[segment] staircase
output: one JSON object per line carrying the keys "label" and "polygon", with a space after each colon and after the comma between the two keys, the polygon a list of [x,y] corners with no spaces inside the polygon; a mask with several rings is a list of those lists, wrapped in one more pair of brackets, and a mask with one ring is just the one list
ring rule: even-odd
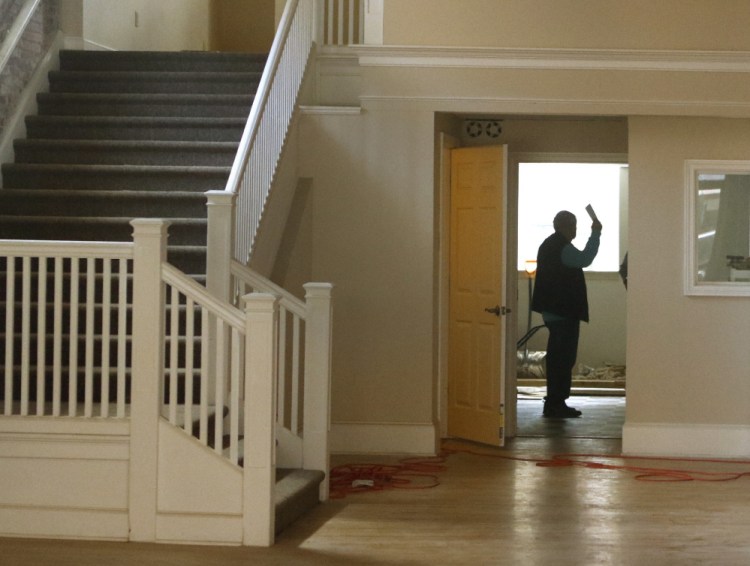
{"label": "staircase", "polygon": [[[265,56],[237,54],[184,52],[179,53],[62,51],[60,70],[50,73],[50,92],[38,94],[38,115],[26,118],[27,138],[15,140],[15,163],[2,164],[3,187],[0,191],[0,239],[92,241],[131,241],[133,218],[165,218],[169,220],[168,262],[200,282],[206,281],[206,191],[224,189],[265,62]],[[318,488],[324,474],[301,470],[277,471],[276,533],[318,502]],[[6,264],[0,259],[0,305],[3,311],[20,306],[5,304]],[[200,318],[195,319],[195,340],[200,342]],[[99,365],[103,348],[99,342],[94,363]],[[109,402],[95,394],[94,402]],[[184,403],[182,384],[177,396]],[[2,336],[0,354],[4,354],[5,340]],[[35,394],[35,382],[31,382],[31,399]],[[113,375],[110,390],[116,389]],[[96,285],[97,304],[101,297]]]}
{"label": "staircase", "polygon": [[50,73],[50,92],[38,94],[39,115],[27,118],[27,138],[15,140],[15,163],[2,165],[3,189],[0,193],[0,239],[130,240],[132,230],[128,222],[134,217],[157,217],[171,220],[168,258],[178,268],[200,279],[205,276],[206,212],[204,191],[224,189],[266,56],[194,52],[155,53],[139,52],[62,51],[60,70]]}

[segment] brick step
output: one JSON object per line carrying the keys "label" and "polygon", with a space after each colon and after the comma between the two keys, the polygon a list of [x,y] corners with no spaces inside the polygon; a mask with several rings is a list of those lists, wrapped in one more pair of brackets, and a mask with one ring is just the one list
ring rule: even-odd
{"label": "brick step", "polygon": [[14,141],[15,163],[58,164],[124,165],[173,166],[212,166],[231,167],[236,153],[238,144],[234,142],[210,142],[127,140],[79,140],[57,139],[19,139]]}
{"label": "brick step", "polygon": [[[119,377],[117,368],[113,368],[104,374],[99,367],[92,368],[87,392],[87,377],[85,368],[77,368],[73,388],[76,392],[75,398],[81,402],[89,395],[93,403],[112,402],[117,400]],[[36,401],[41,379],[42,397],[45,402],[52,402],[54,393],[56,377],[51,366],[45,368],[40,379],[36,366],[29,366],[28,399]],[[199,370],[194,370],[192,374],[192,386],[185,380],[185,372],[181,371],[177,381],[177,404],[184,404],[188,396],[193,404],[200,404],[200,390],[201,378]],[[11,387],[11,393],[13,401],[19,401],[22,396],[22,367],[14,366]],[[60,400],[66,404],[70,398],[71,373],[64,367],[59,376],[61,384],[60,389]],[[171,400],[171,380],[166,373],[164,381],[163,399],[166,404]],[[126,369],[123,376],[125,383],[125,402],[130,403],[130,389],[131,371]],[[0,401],[5,401],[5,373],[0,376]],[[187,394],[192,387],[192,394]],[[105,375],[106,385],[102,379]]]}
{"label": "brick step", "polygon": [[5,189],[0,191],[0,208],[4,215],[17,215],[40,216],[48,215],[67,216],[87,216],[91,215],[140,217],[178,218],[182,217],[203,218],[207,215],[205,195],[201,192],[181,191],[79,190],[57,189]]}
{"label": "brick step", "polygon": [[138,71],[62,71],[49,71],[49,92],[54,93],[119,93],[230,94],[255,94],[262,74],[258,72],[241,73],[231,72],[194,72],[154,71],[150,72]]}
{"label": "brick step", "polygon": [[145,117],[91,116],[27,116],[26,121],[27,135],[28,139],[96,139],[119,140],[205,141],[221,141],[238,143],[242,135],[246,122],[245,118]]}
{"label": "brick step", "polygon": [[[109,333],[113,334],[118,332],[120,321],[120,312],[116,288],[111,296],[112,301],[107,310],[102,302],[96,302],[102,297],[96,296],[92,305],[88,306],[85,292],[79,295],[79,301],[72,313],[72,303],[61,301],[60,306],[60,318],[58,323],[64,336],[68,336],[73,313],[77,315],[78,331],[84,331],[90,308],[93,327],[99,332],[103,332],[104,326],[103,322],[105,313],[109,316]],[[167,296],[165,328],[166,336],[170,335],[172,324],[171,320],[173,311],[177,313],[177,327],[180,336],[184,336],[186,332],[187,320],[187,307],[183,304],[173,309]],[[52,332],[55,322],[54,286],[47,289],[47,302],[44,309],[45,327],[47,332]],[[16,290],[12,311],[13,315],[12,330],[17,333],[22,332],[23,316],[23,304],[19,299],[21,294],[20,290]],[[32,332],[38,332],[39,309],[35,300],[37,296],[36,288],[32,288],[32,301],[28,309],[30,328]],[[202,331],[202,315],[200,307],[193,307],[193,315],[192,332],[193,336],[200,336]],[[123,310],[127,330],[132,322],[132,304],[126,304]],[[0,312],[7,313],[8,303],[4,299],[0,303]],[[4,317],[0,322],[0,327],[7,331],[7,322]],[[97,295],[101,294],[99,289]]]}
{"label": "brick step", "polygon": [[60,64],[62,69],[68,70],[89,71],[103,69],[123,71],[181,71],[262,72],[267,59],[267,54],[234,53],[195,51],[166,52],[158,51],[98,51],[62,50],[60,54]]}
{"label": "brick step", "polygon": [[[130,224],[132,217],[29,216],[28,216],[0,215],[0,239],[58,240],[62,234],[67,239],[77,241],[132,241],[133,228]],[[173,218],[169,230],[169,241],[173,244],[205,246],[206,242],[207,219],[203,218]]]}
{"label": "brick step", "polygon": [[46,189],[101,190],[162,190],[193,191],[224,190],[231,168],[202,166],[191,167],[181,166],[100,165],[15,163],[2,165],[2,172],[5,188],[18,189],[26,189],[41,188]]}
{"label": "brick step", "polygon": [[36,96],[40,115],[118,116],[133,116],[232,117],[247,118],[254,98],[252,94],[237,94],[233,95],[217,94],[155,94],[133,93],[128,94],[114,93],[41,93]]}
{"label": "brick step", "polygon": [[[84,366],[87,354],[91,359],[93,368],[101,368],[105,353],[109,355],[109,364],[111,368],[117,366],[119,358],[119,336],[111,335],[105,340],[104,335],[94,334],[90,337],[91,351],[87,351],[87,339],[85,335],[78,335],[72,345],[69,334],[60,334],[60,344],[61,368],[68,373],[70,361],[76,356],[76,367]],[[0,335],[0,367],[4,369],[8,362],[15,366],[21,364],[24,348],[28,353],[28,363],[36,369],[38,361],[38,354],[43,345],[44,365],[52,367],[54,363],[55,347],[54,336],[46,334],[43,342],[39,342],[39,335],[34,332],[29,333],[25,344],[20,334],[13,334],[12,347],[8,348],[7,335],[3,329]],[[187,338],[181,337],[177,343],[177,368],[185,367],[187,363]],[[200,335],[193,337],[192,366],[196,370],[200,367],[201,359]],[[130,367],[133,354],[130,342],[130,335],[125,338],[125,354],[124,363],[126,367]],[[165,365],[170,362],[171,348],[166,348]],[[79,331],[85,332],[85,319],[79,321]],[[8,351],[13,355],[8,358]]]}

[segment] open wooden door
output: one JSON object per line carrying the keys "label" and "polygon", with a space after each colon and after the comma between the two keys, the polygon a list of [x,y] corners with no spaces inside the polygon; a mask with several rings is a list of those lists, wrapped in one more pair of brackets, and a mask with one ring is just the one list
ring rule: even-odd
{"label": "open wooden door", "polygon": [[447,429],[449,436],[501,447],[504,442],[504,379],[506,315],[504,286],[505,268],[504,252],[507,150],[504,146],[451,149],[450,261]]}

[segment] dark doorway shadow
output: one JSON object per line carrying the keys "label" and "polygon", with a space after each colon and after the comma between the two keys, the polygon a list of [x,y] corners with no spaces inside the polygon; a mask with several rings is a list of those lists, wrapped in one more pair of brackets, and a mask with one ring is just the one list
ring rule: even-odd
{"label": "dark doorway shadow", "polygon": [[517,437],[600,438],[621,439],[625,416],[625,396],[594,395],[588,396],[572,396],[567,404],[584,412],[581,417],[572,419],[551,419],[542,417],[543,397],[519,396],[517,402]]}

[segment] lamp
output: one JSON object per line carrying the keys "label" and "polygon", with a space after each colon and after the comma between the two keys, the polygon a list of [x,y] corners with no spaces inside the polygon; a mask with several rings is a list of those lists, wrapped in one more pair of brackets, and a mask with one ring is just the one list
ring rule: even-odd
{"label": "lamp", "polygon": [[533,285],[533,281],[537,268],[537,260],[531,260],[527,259],[525,262],[525,270],[528,276],[528,305],[527,328],[528,333],[531,329],[532,307]]}
{"label": "lamp", "polygon": [[525,270],[528,275],[529,275],[530,279],[534,277],[537,267],[537,260],[526,260],[525,263]]}

